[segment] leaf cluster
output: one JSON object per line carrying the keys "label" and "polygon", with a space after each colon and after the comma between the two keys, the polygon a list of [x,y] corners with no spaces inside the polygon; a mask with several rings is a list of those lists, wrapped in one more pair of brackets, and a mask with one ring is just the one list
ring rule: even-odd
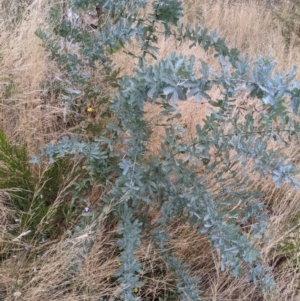
{"label": "leaf cluster", "polygon": [[[177,286],[182,300],[199,300],[201,293],[201,282],[189,276],[190,268],[167,250],[168,237],[167,228],[171,221],[178,218],[196,228],[200,235],[206,235],[214,249],[220,250],[221,270],[229,269],[234,277],[246,274],[249,280],[266,292],[272,292],[275,284],[268,267],[263,266],[258,246],[265,242],[268,218],[259,192],[251,190],[254,175],[260,178],[270,177],[279,188],[285,182],[295,186],[299,185],[294,177],[297,171],[283,152],[298,136],[300,127],[298,122],[300,91],[299,83],[295,79],[295,70],[279,74],[274,71],[275,63],[263,57],[252,63],[236,49],[230,49],[223,38],[219,38],[215,31],[211,32],[197,25],[193,27],[179,23],[183,10],[181,1],[124,1],[73,1],[73,9],[88,9],[99,4],[106,15],[106,22],[98,29],[92,32],[81,26],[62,20],[51,35],[41,31],[37,33],[59,64],[64,75],[62,82],[65,88],[61,96],[63,100],[73,104],[77,98],[88,99],[88,91],[95,91],[94,98],[106,94],[101,83],[110,82],[115,89],[109,96],[110,102],[108,108],[110,118],[105,129],[92,141],[79,141],[75,138],[65,138],[55,145],[48,145],[38,157],[33,157],[32,163],[40,163],[46,156],[53,162],[64,155],[81,156],[89,170],[114,170],[113,176],[109,172],[105,173],[112,189],[103,197],[102,205],[114,205],[113,214],[119,223],[120,268],[117,274],[121,288],[120,296],[125,300],[138,300],[132,289],[143,286],[138,276],[144,273],[134,255],[142,239],[151,239],[157,247],[168,268],[176,273],[178,279]],[[158,155],[148,156],[146,142],[150,139],[151,130],[143,118],[145,102],[165,107],[164,113],[171,121],[176,119],[176,106],[179,101],[184,101],[193,96],[199,102],[207,101],[210,105],[211,111],[196,128],[195,138],[187,139],[184,127],[180,124],[166,124],[164,137]],[[215,70],[204,60],[197,62],[194,56],[186,57],[175,52],[162,59],[156,58],[159,51],[158,41],[160,36],[182,43],[188,43],[190,47],[199,47],[214,54],[219,69]],[[111,79],[114,70],[110,66],[112,50],[121,49],[137,62],[134,75]],[[63,52],[56,42],[59,36],[74,45],[74,51]],[[140,42],[140,49],[135,53],[126,52],[126,46],[134,39]],[[91,81],[91,70],[103,71],[103,79],[96,83]],[[154,209],[159,212],[159,218],[152,224],[147,219],[148,212]],[[240,93],[247,95],[246,101],[242,108],[238,100]],[[220,97],[213,98],[210,93],[213,89],[218,90]],[[147,14],[143,9],[148,3],[152,11]],[[154,64],[148,64],[148,56],[156,59]],[[95,185],[103,184],[103,178],[95,181]]]}

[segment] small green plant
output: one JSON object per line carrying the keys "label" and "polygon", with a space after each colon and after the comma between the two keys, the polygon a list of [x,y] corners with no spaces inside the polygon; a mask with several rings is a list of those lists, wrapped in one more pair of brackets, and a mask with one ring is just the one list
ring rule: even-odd
{"label": "small green plant", "polygon": [[25,145],[21,146],[14,146],[10,144],[2,130],[0,130],[0,179],[1,177],[0,185],[0,189],[9,190],[16,190],[12,192],[14,196],[12,199],[13,205],[23,211],[28,210],[28,200],[32,198],[33,187],[32,182],[31,174],[28,162],[27,154]]}
{"label": "small green plant", "polygon": [[4,98],[7,99],[11,98],[16,92],[16,88],[14,84],[15,83],[10,83],[6,86],[4,94]]}
{"label": "small green plant", "polygon": [[[295,271],[299,271],[300,267],[300,242],[299,219],[299,214],[297,213],[291,220],[283,235],[281,240],[273,251],[273,255],[275,263],[279,268],[283,268],[287,266],[291,266]],[[300,284],[298,281],[298,290],[300,286]]]}
{"label": "small green plant", "polygon": [[[249,188],[253,182],[252,176],[272,178],[278,188],[285,182],[295,186],[299,185],[293,176],[298,172],[281,152],[299,137],[300,124],[292,115],[298,116],[300,101],[300,85],[295,79],[295,71],[279,74],[274,72],[275,63],[263,57],[252,63],[236,49],[230,49],[223,38],[205,28],[186,26],[180,23],[183,12],[182,2],[175,0],[149,1],[73,0],[71,7],[75,13],[79,9],[90,10],[100,6],[106,16],[106,22],[94,32],[82,24],[75,24],[62,17],[51,18],[53,34],[40,30],[36,32],[61,68],[63,89],[60,98],[71,106],[77,106],[79,98],[88,101],[90,91],[94,91],[93,96],[100,101],[107,91],[102,84],[109,83],[114,92],[108,94],[109,103],[107,125],[92,139],[65,138],[54,145],[49,145],[38,155],[32,158],[31,163],[41,163],[46,156],[52,162],[67,155],[81,155],[89,172],[85,181],[88,185],[101,185],[105,177],[111,188],[101,199],[99,212],[103,212],[108,205],[114,208],[112,213],[119,226],[119,260],[121,264],[116,276],[121,287],[120,298],[127,301],[139,299],[134,290],[142,286],[139,275],[143,273],[141,265],[134,257],[141,240],[151,238],[167,268],[177,275],[177,291],[182,300],[201,300],[201,279],[192,278],[187,264],[180,261],[167,247],[169,239],[167,228],[171,221],[176,218],[188,223],[208,238],[213,248],[219,250],[222,270],[229,269],[233,277],[247,275],[248,281],[260,287],[263,292],[272,293],[275,283],[269,268],[263,265],[258,246],[264,242],[268,219],[259,192]],[[193,96],[198,102],[205,100],[211,105],[211,113],[204,117],[202,125],[197,125],[195,138],[187,139],[186,130],[176,119],[176,106],[179,101],[186,101]],[[150,138],[151,130],[144,119],[144,107],[146,102],[164,107],[163,114],[173,121],[165,125],[165,136],[156,155],[149,154],[146,143]],[[213,54],[219,67],[216,71],[204,60],[197,62],[194,56],[186,57],[175,51],[162,60],[158,58],[160,38],[172,39],[179,43],[187,43],[190,48],[199,47]],[[134,75],[115,78],[110,49],[117,49],[127,54],[136,64]],[[140,44],[135,53],[126,50],[126,46],[135,38]],[[241,110],[237,99],[241,92],[247,95],[249,100]],[[159,212],[159,217],[151,224],[147,219],[148,212],[154,209]],[[61,38],[75,46],[67,51],[61,51]],[[103,77],[97,82],[91,80],[91,75],[96,70]],[[211,90],[218,90],[219,98],[211,97]],[[154,59],[155,63],[149,64],[148,58]]]}
{"label": "small green plant", "polygon": [[[69,204],[65,202],[53,207],[55,201],[59,192],[65,184],[63,180],[65,172],[71,172],[69,160],[63,159],[58,161],[49,168],[44,171],[41,168],[41,175],[35,175],[30,166],[27,153],[26,145],[20,146],[11,144],[6,137],[3,131],[0,129],[0,189],[9,193],[10,197],[10,204],[8,204],[16,213],[16,219],[19,220],[19,228],[13,228],[16,236],[20,230],[30,230],[32,235],[45,235],[58,234],[57,228],[54,232],[55,225],[60,222],[65,224],[65,216],[64,212]],[[48,217],[54,222],[47,224],[46,229],[41,230],[41,222]],[[43,232],[37,234],[38,229]]]}

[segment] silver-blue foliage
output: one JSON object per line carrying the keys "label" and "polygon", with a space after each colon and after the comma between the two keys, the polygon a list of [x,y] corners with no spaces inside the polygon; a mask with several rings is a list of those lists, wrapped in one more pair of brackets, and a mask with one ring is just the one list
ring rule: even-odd
{"label": "silver-blue foliage", "polygon": [[[285,182],[297,186],[294,176],[297,172],[288,159],[283,157],[282,152],[298,135],[300,126],[290,112],[298,116],[300,100],[300,85],[295,79],[295,69],[288,73],[279,74],[274,71],[275,63],[262,57],[252,64],[235,49],[230,49],[215,31],[211,32],[197,25],[193,27],[179,23],[183,10],[181,1],[160,0],[150,3],[146,1],[72,0],[73,9],[90,9],[95,6],[102,7],[106,19],[102,26],[92,32],[83,27],[73,27],[66,21],[57,19],[53,35],[40,30],[36,32],[60,65],[63,74],[61,98],[74,106],[79,96],[86,100],[92,90],[94,98],[101,95],[102,83],[109,82],[117,91],[109,97],[109,111],[113,114],[105,130],[99,134],[100,138],[92,142],[66,138],[54,145],[48,145],[38,157],[33,157],[32,163],[40,162],[45,155],[52,161],[59,156],[79,154],[92,166],[99,166],[109,161],[115,171],[116,179],[110,191],[104,198],[107,203],[114,204],[114,213],[119,221],[120,268],[117,274],[121,288],[121,297],[125,300],[138,300],[132,289],[143,285],[139,278],[143,272],[134,255],[144,234],[147,221],[144,217],[150,209],[157,208],[161,216],[150,226],[153,230],[153,240],[168,268],[176,273],[178,278],[177,286],[182,300],[200,300],[201,281],[190,276],[188,267],[165,249],[169,239],[166,229],[171,220],[178,217],[198,229],[200,235],[206,235],[214,248],[219,250],[221,255],[221,270],[229,268],[233,276],[247,275],[248,279],[264,291],[271,292],[275,286],[269,268],[262,265],[260,251],[253,245],[265,239],[267,220],[260,193],[251,190],[251,173],[263,178],[270,175],[278,188]],[[145,102],[162,106],[165,114],[175,121],[174,109],[179,101],[185,101],[193,95],[199,103],[205,99],[212,107],[211,113],[204,118],[202,125],[196,125],[197,136],[188,141],[184,139],[185,129],[179,124],[167,124],[165,137],[162,141],[160,152],[154,156],[147,155],[147,142],[150,137],[151,130],[143,119]],[[216,71],[203,60],[197,62],[194,56],[189,57],[173,52],[164,59],[157,59],[159,34],[165,38],[213,52],[221,67]],[[138,61],[134,75],[118,78],[111,64],[110,50],[131,43],[134,38],[140,42],[140,51],[134,53],[123,51]],[[250,106],[243,114],[238,110],[237,97],[242,92],[256,100],[260,107]],[[75,53],[63,53],[60,49],[57,37],[62,37],[77,46]],[[103,74],[103,81],[95,84],[90,81],[91,71],[96,68]],[[209,93],[213,89],[219,89],[220,97],[214,100]],[[153,11],[148,14],[141,10],[150,4]],[[147,64],[148,55],[156,59],[154,64]],[[157,31],[158,25],[163,25],[164,32]],[[242,226],[247,223],[252,223],[249,229]]]}

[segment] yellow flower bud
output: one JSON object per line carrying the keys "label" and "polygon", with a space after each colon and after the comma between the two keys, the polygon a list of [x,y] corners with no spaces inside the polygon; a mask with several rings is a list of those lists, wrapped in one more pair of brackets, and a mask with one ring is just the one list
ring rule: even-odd
{"label": "yellow flower bud", "polygon": [[121,264],[122,263],[118,260],[116,260],[117,265],[120,266]]}
{"label": "yellow flower bud", "polygon": [[87,107],[87,112],[91,113],[92,111],[93,113],[93,108],[89,107],[88,109]]}

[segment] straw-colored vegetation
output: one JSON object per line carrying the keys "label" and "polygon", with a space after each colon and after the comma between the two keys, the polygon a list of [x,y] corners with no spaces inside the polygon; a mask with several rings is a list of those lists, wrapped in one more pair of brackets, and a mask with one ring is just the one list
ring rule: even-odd
{"label": "straw-colored vegetation", "polygon": [[[83,221],[89,219],[89,215],[85,215],[85,206],[91,209],[101,203],[107,187],[94,187],[84,195],[86,202],[74,209],[70,192],[81,177],[82,166],[80,158],[70,163],[63,160],[51,165],[45,164],[36,168],[28,163],[28,159],[41,144],[54,143],[64,136],[83,128],[87,136],[98,130],[95,126],[100,108],[90,111],[82,109],[79,113],[85,119],[78,125],[68,114],[68,109],[59,103],[53,79],[60,76],[57,66],[52,61],[35,34],[36,29],[45,25],[53,1],[33,0],[12,1],[2,0],[0,14],[0,171],[0,262],[0,300],[10,301],[17,300],[40,301],[49,300],[116,300],[119,290],[114,276],[119,264],[116,225],[108,216],[114,208],[108,207],[88,228],[80,228]],[[299,5],[298,1],[275,3],[276,9],[264,4],[260,1],[185,0],[185,22],[197,22],[221,33],[232,45],[248,55],[253,60],[260,55],[267,56],[277,61],[277,70],[290,69],[293,65],[300,66]],[[262,249],[264,262],[273,267],[273,274],[277,284],[278,294],[273,300],[300,300],[300,231],[299,227],[300,207],[300,192],[285,186],[278,189],[267,179],[253,185],[265,194],[264,201],[270,214],[269,241]],[[211,248],[207,240],[180,223],[173,222],[169,230],[172,238],[169,247],[177,252],[178,256],[190,264],[192,275],[201,278],[205,300],[265,300],[265,296],[244,278],[233,278],[226,272],[221,272],[219,254]],[[143,266],[144,272],[142,276],[143,287],[135,292],[143,300],[178,300],[175,282],[151,244],[143,242],[136,255]],[[197,103],[193,98],[186,102],[179,104],[178,109],[182,114],[181,121],[193,136],[195,128],[209,110],[207,103]],[[158,125],[164,122],[157,109],[148,105],[146,118],[153,128],[149,150],[155,154],[163,129]],[[198,52],[183,45],[165,43],[162,39],[160,57],[175,49],[186,55],[193,54],[198,58],[203,57],[209,60],[209,53]],[[127,57],[118,51],[114,56],[114,62],[123,74],[132,74],[132,68]],[[293,162],[299,165],[300,156],[297,145],[293,148],[286,150]],[[147,218],[154,219],[157,214],[154,210]],[[69,236],[70,231],[77,231],[78,235]],[[88,103],[85,108],[93,107],[93,103]]]}

